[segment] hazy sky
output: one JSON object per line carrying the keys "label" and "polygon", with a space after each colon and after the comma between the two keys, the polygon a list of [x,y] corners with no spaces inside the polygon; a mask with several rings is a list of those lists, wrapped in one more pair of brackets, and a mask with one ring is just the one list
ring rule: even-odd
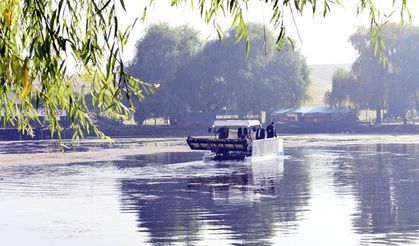
{"label": "hazy sky", "polygon": [[[358,1],[342,0],[345,7],[339,6],[332,6],[332,13],[324,18],[320,14],[315,16],[307,9],[307,13],[301,16],[294,14],[296,24],[295,26],[290,11],[286,12],[286,25],[287,33],[296,41],[296,45],[307,59],[309,64],[325,64],[352,63],[356,57],[356,53],[348,41],[350,35],[356,31],[357,27],[362,25],[369,26],[369,20],[366,13],[360,16],[356,16],[356,7],[353,5]],[[189,6],[171,7],[169,0],[159,0],[149,9],[146,23],[138,23],[132,34],[131,39],[126,50],[125,55],[128,60],[132,58],[135,50],[134,46],[137,40],[142,36],[147,25],[159,22],[167,22],[173,25],[189,24],[197,29],[201,31],[203,39],[211,38],[215,37],[215,31],[211,24],[207,25],[201,20],[198,10],[193,11]],[[250,8],[252,10],[245,14],[247,20],[257,22],[263,23],[269,26],[270,10],[259,1],[254,1]],[[133,20],[134,16],[141,16],[144,6],[150,0],[126,0],[126,5],[128,13],[123,13],[123,19],[125,23]],[[231,23],[231,19],[220,19],[224,27],[227,29]],[[297,32],[297,28],[301,37],[301,42],[298,37]],[[384,1],[380,0],[378,4],[382,5]],[[278,34],[279,30],[273,32]],[[393,2],[389,0],[385,2]]]}

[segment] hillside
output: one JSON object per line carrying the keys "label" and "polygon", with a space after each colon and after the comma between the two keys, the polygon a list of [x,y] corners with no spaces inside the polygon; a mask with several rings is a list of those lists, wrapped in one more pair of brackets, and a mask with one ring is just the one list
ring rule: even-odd
{"label": "hillside", "polygon": [[350,70],[352,64],[322,64],[320,65],[309,65],[310,70],[310,74],[311,84],[308,90],[309,95],[312,97],[312,100],[305,103],[303,106],[324,106],[323,98],[326,91],[331,90],[332,84],[332,80],[333,74],[338,67],[343,69]]}

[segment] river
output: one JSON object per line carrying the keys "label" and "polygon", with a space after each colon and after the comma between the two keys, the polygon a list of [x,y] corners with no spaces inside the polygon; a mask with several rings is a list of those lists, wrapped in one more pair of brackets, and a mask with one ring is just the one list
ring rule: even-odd
{"label": "river", "polygon": [[67,146],[66,153],[59,153],[52,141],[0,142],[0,245],[90,245],[317,245],[419,245],[419,136],[363,135],[308,135],[308,136],[285,136],[285,156],[279,160],[254,164],[240,162],[206,163],[202,161],[203,152],[188,152],[183,139],[162,140],[144,139],[117,139],[116,144],[111,146],[100,141],[86,141],[74,146]]}

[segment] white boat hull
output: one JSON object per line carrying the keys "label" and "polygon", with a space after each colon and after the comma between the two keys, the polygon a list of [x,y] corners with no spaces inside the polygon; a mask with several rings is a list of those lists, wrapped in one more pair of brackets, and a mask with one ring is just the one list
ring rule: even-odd
{"label": "white boat hull", "polygon": [[[244,161],[250,163],[265,162],[265,161],[278,159],[284,157],[283,143],[283,139],[279,137],[275,137],[273,138],[257,140],[253,140],[251,144],[252,148],[251,155],[245,157]],[[214,161],[215,153],[209,151],[203,156],[204,162]]]}
{"label": "white boat hull", "polygon": [[279,137],[273,137],[275,138],[270,138],[252,141],[252,153],[250,157],[246,157],[252,161],[250,162],[255,162],[264,161],[272,159],[279,158],[283,157],[284,153],[283,146],[283,139]]}

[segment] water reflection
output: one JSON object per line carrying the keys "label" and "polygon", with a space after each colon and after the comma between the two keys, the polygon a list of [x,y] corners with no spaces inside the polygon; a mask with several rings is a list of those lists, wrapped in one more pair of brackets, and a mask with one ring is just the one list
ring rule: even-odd
{"label": "water reflection", "polygon": [[385,145],[381,144],[373,145],[352,146],[345,148],[345,154],[340,157],[336,162],[338,168],[335,175],[337,184],[342,187],[351,187],[357,199],[357,211],[353,216],[353,226],[357,233],[364,235],[361,242],[366,243],[376,242],[385,243],[400,243],[405,244],[417,241],[419,237],[419,197],[417,194],[419,187],[418,145],[396,144]]}
{"label": "water reflection", "polygon": [[[0,166],[0,237],[5,245],[76,245],[209,245],[213,244],[226,245],[400,245],[419,243],[419,198],[416,194],[419,189],[419,144],[360,144],[330,146],[310,146],[286,149],[287,156],[279,161],[256,164],[240,163],[202,163],[202,153],[166,153],[155,155],[132,156],[120,161],[60,165]],[[29,150],[36,151],[32,144],[15,142],[13,146],[22,151],[28,146]],[[109,148],[89,142],[89,146],[98,150]],[[139,140],[127,144],[142,145]]]}
{"label": "water reflection", "polygon": [[[417,242],[419,235],[419,198],[416,194],[419,187],[418,145],[381,145],[357,145],[327,149],[317,148],[298,150],[289,148],[290,157],[278,163],[266,163],[262,165],[214,164],[204,165],[200,162],[191,165],[187,171],[176,177],[161,180],[137,178],[120,180],[123,204],[126,210],[137,212],[139,227],[146,228],[150,234],[150,243],[163,243],[186,242],[193,244],[202,240],[209,240],[210,236],[231,243],[252,243],[268,245],[283,242],[294,242],[298,245],[303,245],[301,238],[310,238],[325,245],[331,245],[347,237],[346,245],[354,245],[376,243],[389,244],[400,244]],[[320,225],[325,229],[324,235],[316,231]],[[332,241],[336,232],[336,241]]]}
{"label": "water reflection", "polygon": [[[171,180],[164,179],[160,180],[139,178],[121,179],[122,204],[125,210],[130,211],[135,210],[138,216],[139,227],[146,228],[150,234],[150,243],[169,243],[182,242],[194,244],[202,239],[203,235],[207,235],[205,239],[207,242],[210,234],[217,240],[223,240],[227,242],[270,244],[270,241],[278,231],[289,232],[296,228],[296,222],[305,209],[309,195],[307,185],[308,173],[296,162],[285,165],[283,158],[272,162],[253,164],[238,163],[218,164],[214,163],[204,164],[200,161],[194,163],[189,166],[190,172],[186,175],[180,175]],[[125,164],[119,163],[119,168],[126,168]]]}

